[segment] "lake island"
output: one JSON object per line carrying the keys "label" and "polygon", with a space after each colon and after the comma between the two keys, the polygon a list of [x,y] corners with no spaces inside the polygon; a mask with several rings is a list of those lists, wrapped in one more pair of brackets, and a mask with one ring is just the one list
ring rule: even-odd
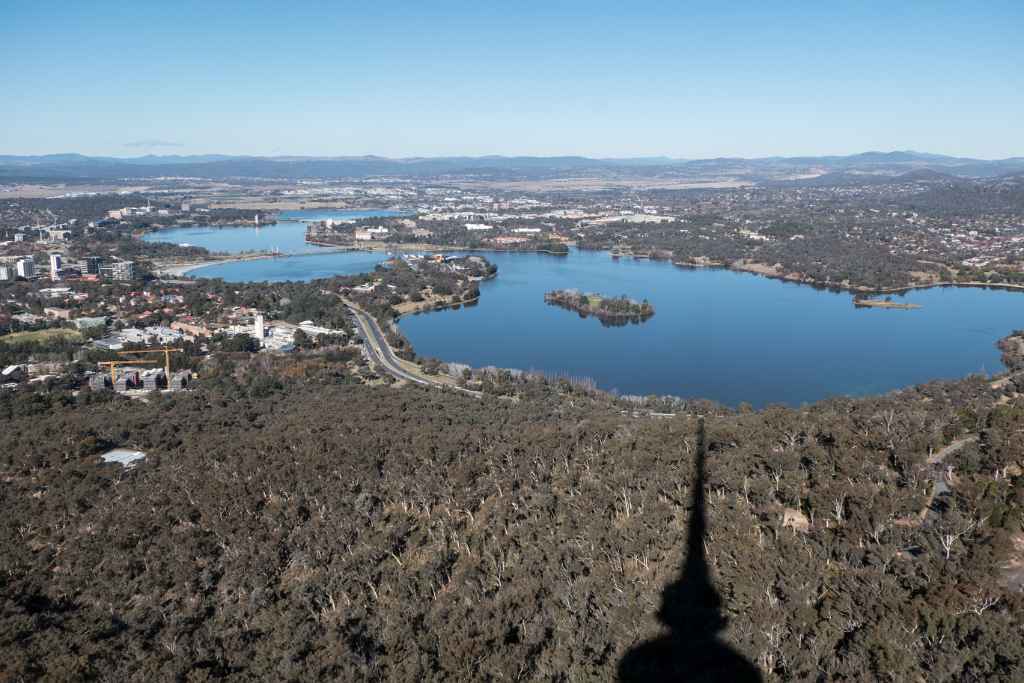
{"label": "lake island", "polygon": [[543,297],[546,303],[575,311],[583,318],[593,316],[597,318],[605,325],[624,325],[630,323],[638,324],[647,320],[654,315],[654,308],[646,299],[640,302],[625,296],[609,297],[595,293],[584,293],[576,289],[564,289],[547,292]]}

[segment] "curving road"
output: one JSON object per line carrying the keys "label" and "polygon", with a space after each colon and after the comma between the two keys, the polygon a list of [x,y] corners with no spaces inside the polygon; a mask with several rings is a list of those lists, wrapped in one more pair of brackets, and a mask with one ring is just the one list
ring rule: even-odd
{"label": "curving road", "polygon": [[343,299],[345,304],[351,312],[362,337],[364,341],[364,347],[372,363],[394,377],[425,386],[451,389],[480,398],[483,392],[474,391],[417,375],[404,368],[399,358],[395,355],[378,323],[374,318],[352,303]]}

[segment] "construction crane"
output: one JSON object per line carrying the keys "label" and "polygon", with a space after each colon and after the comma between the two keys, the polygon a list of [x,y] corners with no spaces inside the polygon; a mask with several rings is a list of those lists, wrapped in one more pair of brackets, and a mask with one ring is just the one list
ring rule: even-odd
{"label": "construction crane", "polygon": [[132,354],[142,354],[163,353],[165,356],[165,365],[166,381],[170,383],[171,372],[170,369],[170,354],[176,352],[183,352],[184,349],[163,347],[165,348],[117,352],[120,356],[129,356]]}
{"label": "construction crane", "polygon": [[111,378],[111,383],[112,385],[116,383],[116,367],[123,365],[155,364],[158,362],[156,361],[127,361],[110,361],[98,362],[97,364],[101,366],[109,366]]}

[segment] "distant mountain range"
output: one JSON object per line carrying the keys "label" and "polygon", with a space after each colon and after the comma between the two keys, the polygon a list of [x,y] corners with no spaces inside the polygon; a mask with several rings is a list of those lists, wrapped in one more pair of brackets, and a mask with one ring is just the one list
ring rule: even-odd
{"label": "distant mountain range", "polygon": [[992,161],[906,151],[880,152],[873,151],[846,156],[687,159],[662,157],[616,158],[506,156],[389,158],[374,156],[330,157],[195,155],[149,155],[131,158],[93,157],[76,154],[29,156],[0,155],[0,181],[116,180],[174,177],[281,179],[317,179],[385,177],[429,178],[434,177],[524,178],[533,179],[590,176],[619,177],[658,177],[688,179],[737,179],[755,182],[800,182],[841,178],[848,182],[862,182],[909,173],[941,173],[952,177],[987,178],[1024,172],[1024,156]]}

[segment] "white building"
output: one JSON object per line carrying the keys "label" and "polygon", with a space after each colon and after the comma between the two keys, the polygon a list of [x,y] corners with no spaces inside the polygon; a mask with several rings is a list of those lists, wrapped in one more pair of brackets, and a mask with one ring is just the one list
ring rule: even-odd
{"label": "white building", "polygon": [[16,271],[18,276],[27,279],[35,277],[35,266],[34,261],[30,258],[25,258],[17,261],[16,264]]}
{"label": "white building", "polygon": [[182,340],[183,336],[182,332],[163,326],[151,326],[143,329],[135,328],[126,328],[118,332],[114,335],[121,343],[149,343],[151,339],[158,344],[165,345],[174,344]]}
{"label": "white building", "polygon": [[354,236],[355,240],[364,241],[386,239],[389,232],[387,228],[380,226],[378,227],[355,231]]}
{"label": "white building", "polygon": [[16,273],[15,269],[12,265],[4,264],[0,264],[0,282],[7,282],[15,280]]}
{"label": "white building", "polygon": [[467,230],[474,231],[482,231],[489,230],[493,229],[493,226],[487,224],[479,223],[467,223],[465,226]]}
{"label": "white building", "polygon": [[116,337],[121,341],[127,343],[145,343],[147,339],[144,331],[138,328],[124,328],[116,333]]}
{"label": "white building", "polygon": [[73,293],[71,287],[53,287],[49,288],[44,288],[39,290],[39,295],[44,298],[51,299],[62,299],[68,297]]}
{"label": "white building", "polygon": [[254,320],[254,336],[262,346],[266,334],[264,318],[262,314],[256,314]]}
{"label": "white building", "polygon": [[62,258],[60,254],[52,253],[49,254],[50,272],[50,278],[54,281],[59,281],[61,277],[62,263]]}
{"label": "white building", "polygon": [[176,344],[182,340],[184,336],[182,332],[163,326],[151,326],[145,328],[144,332],[147,338],[155,339],[158,344],[165,345]]}
{"label": "white building", "polygon": [[315,325],[311,320],[301,321],[297,326],[297,329],[301,330],[308,335],[312,337],[315,337],[319,335],[339,335],[343,336],[345,334],[343,330],[336,330]]}

